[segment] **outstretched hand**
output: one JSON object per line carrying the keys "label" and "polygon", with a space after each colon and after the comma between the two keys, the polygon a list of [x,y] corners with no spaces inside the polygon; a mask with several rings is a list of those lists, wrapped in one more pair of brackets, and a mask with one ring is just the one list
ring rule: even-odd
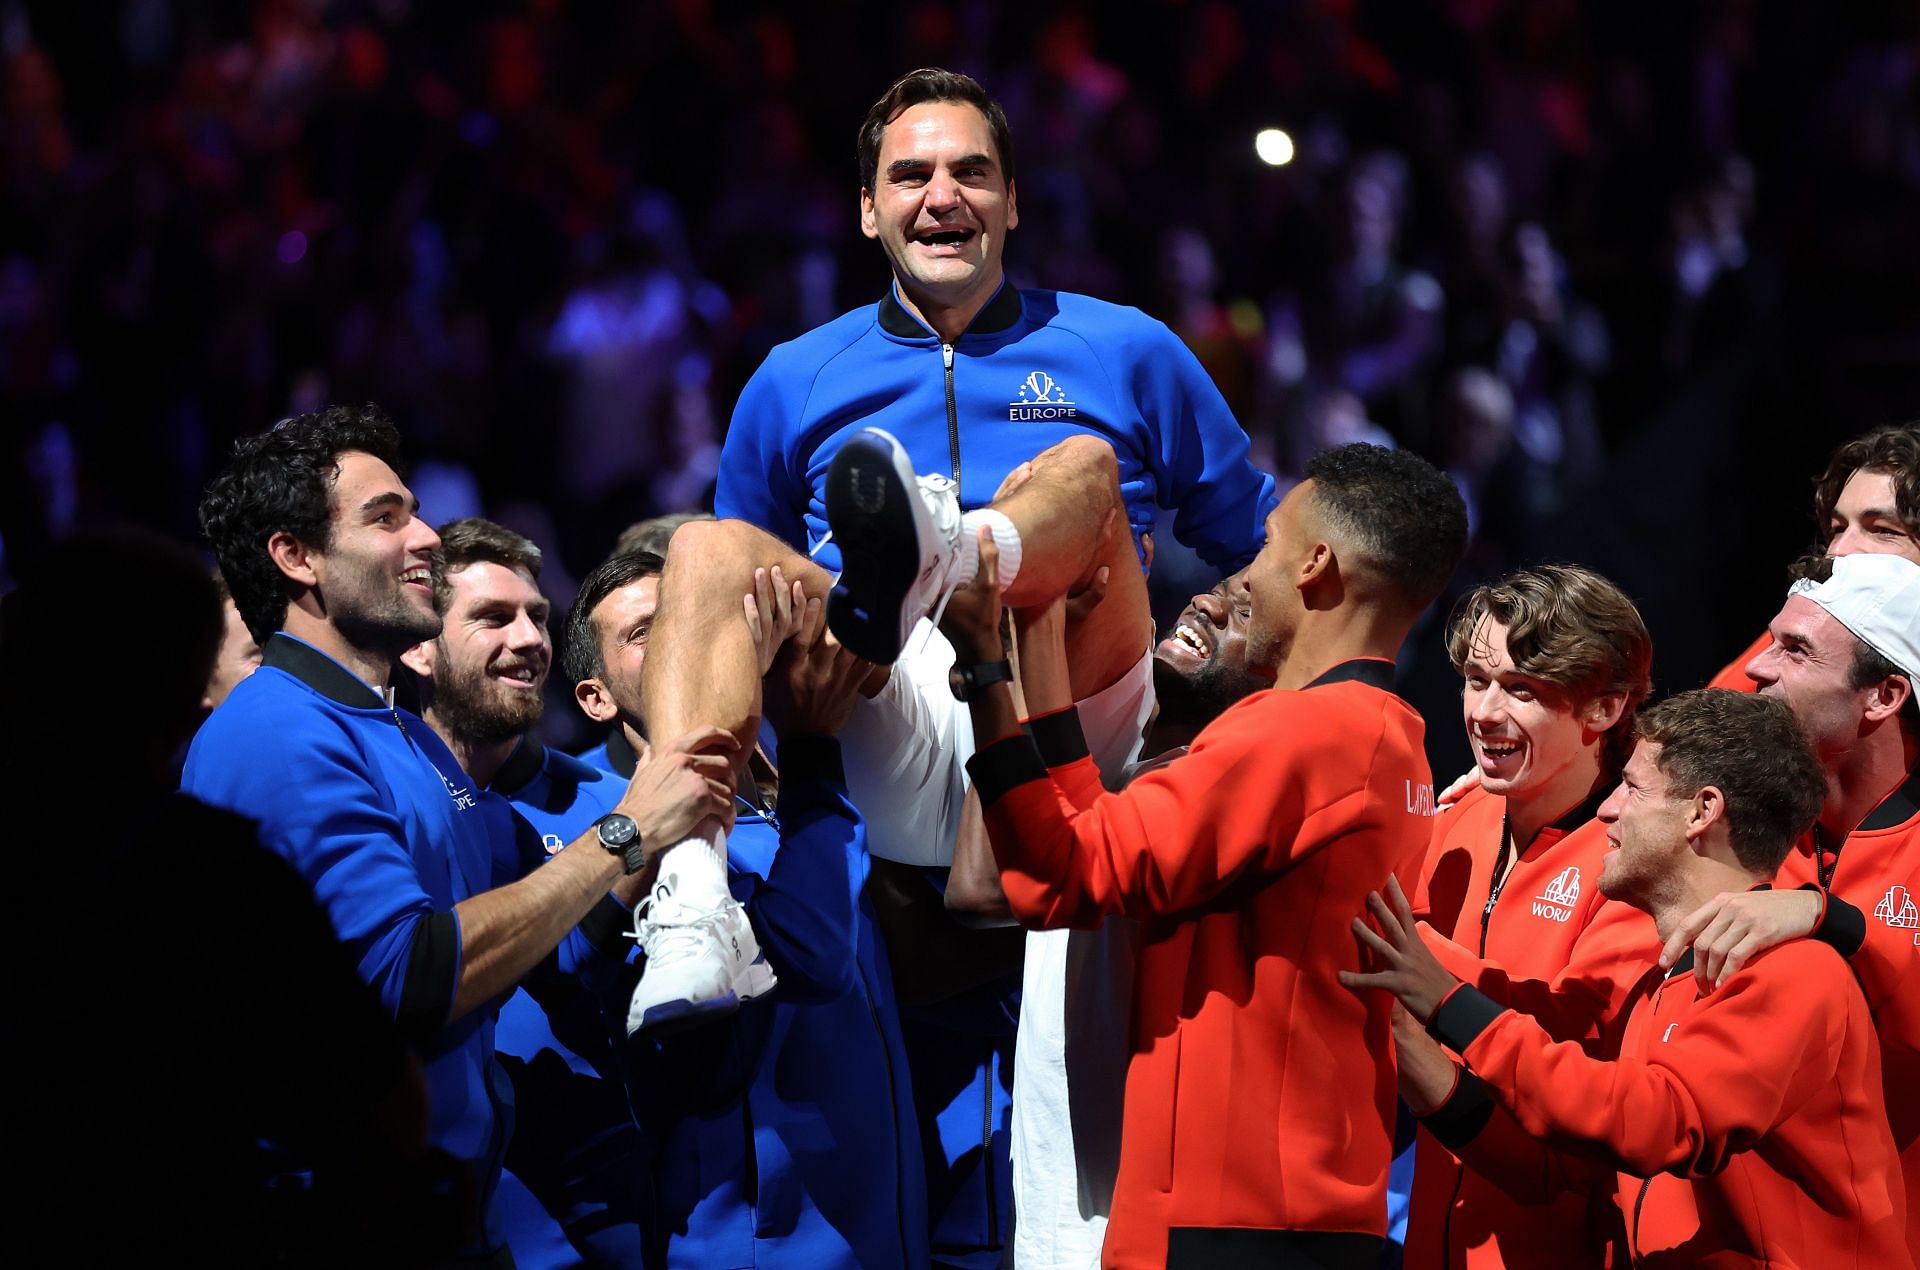
{"label": "outstretched hand", "polygon": [[1003,602],[998,577],[998,551],[989,526],[981,526],[978,532],[979,566],[975,577],[956,589],[947,605],[939,627],[955,648],[958,661],[964,665],[1003,660],[1007,655],[1001,633]]}
{"label": "outstretched hand", "polygon": [[733,762],[740,745],[731,732],[714,726],[695,730],[667,744],[653,746],[647,756],[640,761],[616,809],[635,819],[643,841],[651,848],[667,848],[685,839],[702,820],[713,816],[730,825],[734,807]]}
{"label": "outstretched hand", "polygon": [[1818,893],[1804,890],[1770,891],[1724,893],[1706,902],[1681,922],[1663,945],[1660,966],[1671,967],[1690,944],[1695,952],[1694,973],[1700,988],[1711,992],[1756,954],[1785,941],[1810,935],[1818,927],[1823,903]]}
{"label": "outstretched hand", "polygon": [[1352,919],[1353,932],[1378,969],[1368,972],[1339,971],[1341,985],[1355,991],[1382,989],[1393,993],[1421,1023],[1429,1022],[1441,1001],[1460,981],[1440,964],[1421,939],[1409,903],[1395,876],[1389,875],[1385,900],[1379,891],[1370,892],[1366,902],[1378,931],[1362,916]]}

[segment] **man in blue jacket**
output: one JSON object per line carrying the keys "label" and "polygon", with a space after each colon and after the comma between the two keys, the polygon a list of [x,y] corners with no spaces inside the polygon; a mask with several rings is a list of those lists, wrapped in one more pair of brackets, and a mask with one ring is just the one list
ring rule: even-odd
{"label": "man in blue jacket", "polygon": [[397,473],[398,434],[377,408],[335,408],[293,418],[242,442],[202,499],[200,518],[237,607],[264,652],[262,668],[236,688],[197,734],[182,777],[183,791],[258,822],[262,844],[284,857],[310,885],[358,968],[419,1053],[428,1082],[431,1142],[471,1167],[487,1201],[484,1222],[466,1252],[482,1262],[508,1262],[494,1191],[512,1122],[511,1090],[494,1054],[494,1003],[565,940],[580,945],[575,926],[616,887],[630,899],[646,884],[651,845],[680,840],[701,817],[731,815],[727,737],[695,736],[661,748],[629,784],[612,816],[517,881],[496,867],[496,837],[503,823],[495,796],[477,790],[427,724],[393,705],[389,683],[398,655],[442,629],[431,586],[431,554],[439,541]]}
{"label": "man in blue jacket", "polygon": [[[590,960],[579,975],[562,973],[558,964],[537,968],[501,1006],[495,1032],[496,1047],[513,1083],[518,1119],[502,1179],[507,1239],[520,1270],[581,1265],[635,1269],[643,1264],[641,1206],[646,1180],[642,1143],[629,1115],[621,1070],[595,993],[613,989],[626,953],[630,913],[609,897],[588,914],[580,930],[606,956]],[[402,654],[401,662],[417,676],[422,716],[478,785],[503,797],[534,832],[499,834],[495,845],[517,847],[520,853],[497,863],[514,876],[528,873],[616,807],[627,781],[546,746],[534,735],[553,658],[549,602],[539,587],[542,553],[532,541],[489,520],[468,517],[439,527],[441,546],[433,553],[433,585],[443,631]]]}
{"label": "man in blue jacket", "polygon": [[[849,800],[837,739],[870,669],[824,635],[820,601],[793,608],[774,599],[763,577],[754,627],[736,609],[730,621],[751,629],[756,668],[772,667],[770,713],[779,732],[778,775],[758,754],[739,785],[740,811],[729,838],[728,884],[779,977],[778,989],[746,1004],[732,1017],[632,1040],[630,1092],[635,1117],[658,1148],[655,1259],[691,1267],[804,1266],[920,1266],[928,1263],[925,1179],[889,966],[865,887],[870,867],[861,820]],[[646,657],[660,558],[649,552],[616,553],[586,576],[569,617],[565,660],[588,716],[617,727],[607,750],[609,765],[622,776],[649,749],[640,682],[661,672]],[[660,940],[662,956],[699,955],[697,940]]]}
{"label": "man in blue jacket", "polygon": [[[740,395],[723,452],[715,504],[721,523],[683,527],[666,577],[657,655],[672,660],[675,673],[649,695],[649,713],[663,728],[696,718],[748,736],[759,705],[738,646],[711,638],[731,595],[713,579],[778,564],[818,595],[843,558],[826,527],[833,459],[852,443],[869,463],[840,492],[856,505],[882,468],[913,501],[906,529],[854,543],[860,557],[829,615],[835,634],[866,659],[890,664],[943,590],[972,575],[973,525],[992,525],[1009,592],[1057,593],[1090,569],[1109,480],[1117,483],[1124,522],[1138,542],[1154,524],[1156,506],[1175,509],[1174,532],[1225,574],[1248,563],[1262,542],[1262,520],[1275,502],[1271,480],[1249,464],[1247,438],[1197,361],[1165,326],[1134,310],[1067,293],[1018,291],[1004,282],[1004,238],[1018,223],[1011,139],[1003,111],[973,79],[944,70],[920,70],[903,77],[870,110],[860,130],[861,231],[881,244],[895,276],[885,297],[774,350]],[[1144,686],[1148,632],[1093,623],[1074,654],[1088,696],[1134,672]],[[732,995],[724,979],[664,978],[642,985],[633,1009],[636,1027]],[[915,862],[950,854],[950,834],[909,831],[875,836],[878,853]],[[677,854],[707,896],[716,895],[725,843],[709,832]],[[1006,481],[1044,450],[1055,459],[1027,488],[1021,512],[985,506]],[[941,712],[906,703],[907,725],[946,728],[928,749],[966,757],[967,740]],[[919,798],[956,808],[963,777],[930,770]],[[824,572],[802,575],[789,554],[811,548]],[[938,663],[912,675],[941,689],[947,667]],[[932,639],[924,659],[940,662],[944,642]],[[742,534],[738,519],[772,536]]]}

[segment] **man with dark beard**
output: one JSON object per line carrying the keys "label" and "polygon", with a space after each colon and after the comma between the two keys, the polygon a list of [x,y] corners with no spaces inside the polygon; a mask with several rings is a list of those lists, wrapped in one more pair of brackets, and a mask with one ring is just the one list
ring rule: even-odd
{"label": "man with dark beard", "polygon": [[[262,667],[238,686],[196,735],[182,778],[183,792],[257,822],[262,843],[288,861],[311,887],[356,966],[423,1061],[431,1111],[429,1140],[471,1169],[487,1212],[462,1254],[489,1264],[508,1264],[498,1172],[513,1120],[511,1086],[494,1056],[494,1004],[562,944],[617,883],[637,894],[647,883],[658,844],[678,841],[704,817],[731,817],[731,738],[711,729],[661,744],[622,792],[619,812],[524,876],[499,866],[495,794],[475,790],[445,745],[422,720],[394,706],[390,682],[398,656],[443,628],[433,603],[431,557],[440,542],[398,474],[399,435],[377,408],[334,408],[293,418],[241,442],[202,499],[199,517],[239,611],[264,651]],[[259,958],[263,948],[235,946],[231,956]]]}
{"label": "man with dark beard", "polygon": [[[510,832],[499,837],[523,847],[505,867],[525,874],[614,809],[624,788],[615,776],[548,747],[531,734],[543,711],[543,692],[553,661],[549,603],[538,585],[543,553],[532,541],[486,519],[470,518],[444,524],[431,564],[435,603],[444,623],[440,635],[405,652],[400,661],[418,676],[423,717],[477,784],[503,796],[537,836]],[[495,1044],[514,1086],[519,1126],[506,1156],[507,1238],[522,1269],[551,1265],[640,1266],[641,1145],[627,1109],[617,1066],[589,986],[551,966],[536,971],[502,1004]],[[610,958],[604,973],[616,978],[630,913],[609,896],[583,921],[582,930]]]}

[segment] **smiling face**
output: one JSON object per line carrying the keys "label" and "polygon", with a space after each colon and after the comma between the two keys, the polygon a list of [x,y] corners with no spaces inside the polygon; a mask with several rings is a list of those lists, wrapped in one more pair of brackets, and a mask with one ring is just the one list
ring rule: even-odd
{"label": "smiling face", "polygon": [[640,686],[647,645],[658,605],[659,577],[651,574],[611,591],[594,609],[589,619],[601,662],[599,676],[582,681],[575,694],[590,717],[600,722],[622,721],[644,736],[645,730]]}
{"label": "smiling face", "polygon": [[1014,190],[1003,172],[985,115],[971,104],[933,100],[910,107],[887,125],[881,137],[874,187],[861,192],[862,233],[879,242],[888,257],[904,298],[925,319],[927,309],[978,311],[1000,286],[1006,233],[1019,223]]}
{"label": "smiling face", "polygon": [[430,561],[441,540],[431,526],[417,517],[417,501],[388,464],[366,453],[341,453],[332,492],[330,538],[326,548],[308,553],[315,576],[315,590],[328,620],[352,646],[397,653],[440,632],[441,619],[434,606]]}
{"label": "smiling face", "polygon": [[1650,911],[1656,898],[1669,888],[1679,861],[1688,849],[1686,830],[1694,800],[1674,797],[1657,764],[1661,746],[1643,740],[1637,743],[1622,773],[1621,781],[1600,807],[1596,816],[1606,827],[1611,850],[1604,856],[1598,884],[1603,895]]}
{"label": "smiling face", "polygon": [[1825,763],[1849,752],[1858,742],[1872,689],[1851,687],[1850,674],[1860,641],[1829,612],[1804,596],[1791,596],[1769,626],[1771,644],[1748,663],[1744,672],[1755,681],[1759,693],[1785,700],[1816,754]]}
{"label": "smiling face", "polygon": [[1164,710],[1194,714],[1193,722],[1209,721],[1228,705],[1257,690],[1271,686],[1271,680],[1254,675],[1247,667],[1247,633],[1253,608],[1247,570],[1241,570],[1206,592],[1194,596],[1181,614],[1171,634],[1157,645],[1154,652],[1156,693]]}
{"label": "smiling face", "polygon": [[542,691],[553,659],[548,625],[550,606],[527,569],[480,560],[447,573],[449,596],[444,631],[434,647],[432,711],[450,732],[472,741],[491,743],[514,738],[531,728],[542,712]]}
{"label": "smiling face", "polygon": [[1290,647],[1304,605],[1297,583],[1298,573],[1319,544],[1316,521],[1309,508],[1315,482],[1309,479],[1295,486],[1268,515],[1265,523],[1266,541],[1246,572],[1250,596],[1246,658],[1248,670],[1272,679]]}
{"label": "smiling face", "polygon": [[1563,787],[1576,798],[1592,786],[1598,775],[1601,734],[1588,728],[1579,709],[1561,686],[1523,674],[1515,667],[1510,649],[1508,626],[1487,614],[1474,626],[1461,667],[1463,717],[1484,790],[1523,803],[1534,797],[1564,798]]}
{"label": "smiling face", "polygon": [[1857,553],[1879,553],[1898,554],[1920,565],[1920,542],[1897,515],[1893,479],[1887,472],[1862,469],[1854,473],[1847,481],[1834,505],[1827,531],[1827,554],[1836,557]]}

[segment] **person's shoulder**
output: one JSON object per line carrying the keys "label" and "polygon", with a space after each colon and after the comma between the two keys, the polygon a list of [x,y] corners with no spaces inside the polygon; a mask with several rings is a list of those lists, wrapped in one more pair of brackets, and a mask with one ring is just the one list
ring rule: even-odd
{"label": "person's shoulder", "polygon": [[[571,782],[586,787],[604,785],[617,786],[621,783],[612,771],[588,761],[584,756],[577,757],[548,746],[546,752],[545,773],[551,780]],[[604,746],[601,751],[604,756]]]}
{"label": "person's shoulder", "polygon": [[1438,809],[1436,823],[1436,835],[1452,840],[1467,837],[1483,831],[1490,823],[1498,824],[1505,812],[1505,798],[1489,793],[1477,783],[1452,803]]}
{"label": "person's shoulder", "polygon": [[1106,340],[1121,338],[1153,340],[1175,338],[1165,324],[1133,306],[1124,305],[1073,292],[1024,290],[1021,294],[1028,319],[1038,324],[1076,332],[1085,336]]}
{"label": "person's shoulder", "polygon": [[867,304],[843,314],[771,349],[763,362],[759,373],[789,374],[823,366],[877,327],[878,304]]}
{"label": "person's shoulder", "polygon": [[1825,942],[1810,937],[1788,940],[1757,952],[1722,985],[1722,991],[1743,982],[1750,988],[1795,999],[1825,998],[1836,1004],[1843,1004],[1849,994],[1861,993],[1858,982],[1842,954]]}
{"label": "person's shoulder", "polygon": [[261,667],[237,685],[224,701],[210,713],[195,736],[194,748],[268,750],[303,744],[313,733],[338,728],[330,717],[338,713],[327,699],[294,676],[275,667]]}

